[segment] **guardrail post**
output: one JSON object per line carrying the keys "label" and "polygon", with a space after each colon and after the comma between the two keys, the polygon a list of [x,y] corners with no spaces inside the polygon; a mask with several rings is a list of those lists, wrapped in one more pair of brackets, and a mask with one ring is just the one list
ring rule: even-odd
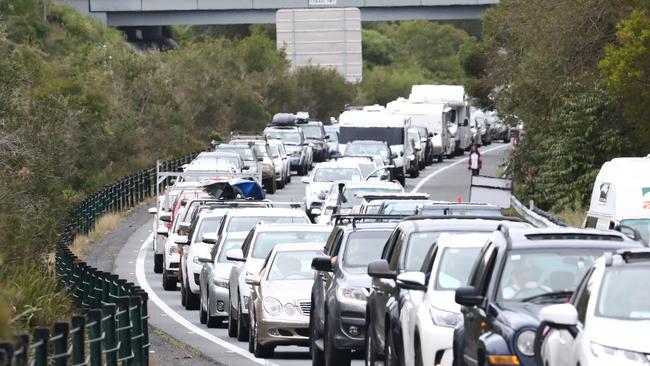
{"label": "guardrail post", "polygon": [[102,343],[101,343],[103,339],[102,334],[102,315],[101,310],[97,309],[92,309],[87,313],[88,321],[87,327],[89,328],[89,340],[88,340],[90,356],[90,366],[100,366],[102,363]]}
{"label": "guardrail post", "polygon": [[50,332],[49,328],[40,326],[34,328],[34,366],[48,366],[48,348]]}
{"label": "guardrail post", "polygon": [[141,306],[140,310],[141,320],[141,327],[143,336],[142,341],[143,365],[149,365],[149,348],[150,348],[148,332],[148,294],[144,290],[140,289],[136,291],[137,295],[141,297]]}
{"label": "guardrail post", "polygon": [[133,325],[132,334],[131,341],[132,339],[132,346],[134,357],[134,364],[139,365],[144,365],[143,360],[143,331],[142,327],[141,304],[142,300],[140,296],[130,296],[130,315],[131,321]]}
{"label": "guardrail post", "polygon": [[130,305],[129,296],[118,297],[117,305],[118,304],[117,320],[118,326],[117,330],[120,347],[119,348],[119,361],[121,361],[123,365],[128,365],[132,364],[133,357],[131,343],[131,328],[132,328],[129,309]]}
{"label": "guardrail post", "polygon": [[4,366],[6,365],[10,365],[12,364],[13,354],[14,352],[12,343],[8,342],[0,342],[0,365]]}
{"label": "guardrail post", "polygon": [[113,303],[103,305],[103,310],[102,327],[104,330],[104,338],[106,365],[109,366],[117,366],[117,351],[119,346],[116,339],[116,321],[115,317],[116,311],[116,305]]}
{"label": "guardrail post", "polygon": [[68,338],[70,330],[70,324],[66,322],[62,321],[57,321],[54,326],[54,335],[52,338],[54,345],[54,354],[52,357],[55,366],[66,366],[68,363],[69,354],[68,353]]}
{"label": "guardrail post", "polygon": [[72,364],[75,365],[83,364],[85,361],[85,334],[86,320],[85,316],[81,315],[77,315],[72,317],[72,360]]}
{"label": "guardrail post", "polygon": [[14,351],[14,366],[25,366],[28,364],[29,350],[29,335],[25,333],[21,333],[15,337],[15,341],[16,347]]}

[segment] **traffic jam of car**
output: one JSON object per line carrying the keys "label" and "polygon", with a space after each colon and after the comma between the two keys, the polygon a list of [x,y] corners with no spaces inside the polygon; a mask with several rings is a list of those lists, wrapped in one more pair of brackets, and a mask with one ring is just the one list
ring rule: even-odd
{"label": "traffic jam of car", "polygon": [[[407,366],[468,365],[650,365],[650,248],[650,157],[616,159],[604,165],[597,179],[584,229],[559,226],[540,228],[490,203],[433,201],[426,193],[405,192],[406,178],[416,178],[424,167],[469,150],[471,144],[482,145],[510,137],[510,130],[494,116],[470,109],[461,86],[417,85],[408,99],[401,98],[384,106],[349,107],[334,123],[323,124],[303,112],[277,114],[260,133],[232,133],[230,141],[212,143],[212,150],[201,153],[180,172],[167,172],[155,207],[148,210],[154,218],[153,265],[165,291],[180,291],[182,305],[209,328],[227,328],[227,335],[248,344],[248,349],[256,358],[273,358],[276,346],[302,346],[314,365],[343,366],[362,359],[368,365]],[[290,202],[273,201],[268,197],[289,184],[295,171],[304,186],[304,196]]]}

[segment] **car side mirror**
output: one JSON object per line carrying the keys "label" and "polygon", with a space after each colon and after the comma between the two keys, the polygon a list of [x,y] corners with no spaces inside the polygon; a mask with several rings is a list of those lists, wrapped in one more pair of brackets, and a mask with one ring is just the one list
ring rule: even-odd
{"label": "car side mirror", "polygon": [[433,138],[434,137],[434,133],[430,132],[429,131],[428,136],[429,138]]}
{"label": "car side mirror", "polygon": [[261,279],[259,275],[249,274],[245,276],[245,283],[249,285],[255,286],[259,286],[260,284]]}
{"label": "car side mirror", "polygon": [[307,184],[309,183],[309,177],[305,177],[307,176],[301,178],[301,182]]}
{"label": "car side mirror", "polygon": [[456,289],[455,296],[455,300],[458,304],[470,307],[475,306],[481,304],[483,300],[482,296],[476,294],[476,289],[470,285],[465,287],[460,287]]}
{"label": "car side mirror", "polygon": [[302,146],[310,146],[310,143],[308,142],[304,142],[303,141]]}
{"label": "car side mirror", "polygon": [[319,193],[317,197],[321,200],[325,200],[327,197],[327,192],[323,191]]}
{"label": "car side mirror", "polygon": [[466,118],[463,122],[463,126],[465,126],[465,127],[469,125],[469,123],[467,119]]}
{"label": "car side mirror", "polygon": [[162,225],[159,225],[157,228],[156,234],[162,236],[167,237],[169,234],[169,230],[166,226]]}
{"label": "car side mirror", "polygon": [[402,151],[400,151],[399,156],[402,157],[404,156],[404,152]]}
{"label": "car side mirror", "polygon": [[157,214],[158,210],[156,207],[152,207],[148,209],[148,213],[153,215]]}
{"label": "car side mirror", "polygon": [[184,245],[189,245],[189,240],[187,236],[185,235],[179,235],[181,236],[177,236],[175,240],[175,244],[181,245],[186,246]]}
{"label": "car side mirror", "polygon": [[426,286],[426,277],[424,273],[420,272],[404,272],[406,273],[399,274],[396,278],[396,285],[400,288],[408,290],[425,291],[427,287]]}
{"label": "car side mirror", "polygon": [[392,159],[394,159],[398,157],[398,154],[396,153],[392,153],[391,156]]}
{"label": "car side mirror", "polygon": [[160,221],[167,222],[171,222],[171,213],[169,212],[163,212],[165,213],[161,213],[158,218],[159,218]]}
{"label": "car side mirror", "polygon": [[388,262],[384,259],[379,259],[381,260],[376,260],[369,263],[367,269],[368,275],[374,278],[395,279],[397,275],[395,272],[390,269]]}
{"label": "car side mirror", "polygon": [[218,239],[218,235],[215,233],[205,233],[202,237],[202,242],[207,244],[211,244],[213,245],[217,243]]}
{"label": "car side mirror", "polygon": [[178,229],[183,232],[185,232],[189,231],[191,224],[187,222],[180,222],[178,225]]}
{"label": "car side mirror", "polygon": [[203,264],[208,263],[212,263],[212,259],[209,257],[198,257],[198,261]]}
{"label": "car side mirror", "polygon": [[245,262],[246,260],[243,255],[243,253],[241,249],[232,249],[227,252],[226,253],[226,259],[230,261],[237,262]]}
{"label": "car side mirror", "polygon": [[263,162],[264,158],[265,157],[258,157],[257,160],[259,162]]}
{"label": "car side mirror", "polygon": [[618,231],[623,234],[629,237],[630,239],[638,241],[642,240],[642,238],[639,232],[635,229],[634,228],[627,225],[615,225],[614,230]]}
{"label": "car side mirror", "polygon": [[318,257],[314,257],[311,264],[312,269],[316,270],[317,271],[332,272],[333,270],[332,262],[331,257],[327,256],[320,256]]}
{"label": "car side mirror", "polygon": [[242,169],[243,170],[249,170],[250,168],[250,166],[248,165],[244,165]]}
{"label": "car side mirror", "polygon": [[557,304],[555,305],[547,306],[540,311],[540,320],[546,322],[550,327],[564,329],[577,325],[578,319],[578,314],[576,308],[571,304]]}
{"label": "car side mirror", "polygon": [[330,136],[327,136],[327,134],[324,138],[324,140],[330,140]]}
{"label": "car side mirror", "polygon": [[311,214],[315,216],[321,215],[322,214],[322,210],[319,208],[314,208],[311,210]]}

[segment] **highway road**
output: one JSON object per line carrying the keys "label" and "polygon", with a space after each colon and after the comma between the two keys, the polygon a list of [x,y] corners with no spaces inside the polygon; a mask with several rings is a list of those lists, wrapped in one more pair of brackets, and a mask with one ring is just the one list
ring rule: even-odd
{"label": "highway road", "polygon": [[[161,283],[161,275],[153,273],[153,253],[151,247],[151,221],[134,231],[120,251],[115,261],[115,271],[120,277],[136,283],[148,292],[150,297],[149,306],[150,324],[180,341],[185,343],[202,352],[205,356],[222,364],[231,365],[307,365],[311,363],[308,349],[303,347],[278,347],[272,360],[257,359],[247,351],[248,344],[239,342],[227,336],[226,328],[210,329],[199,323],[199,311],[187,311],[181,306],[180,291],[163,291]],[[417,179],[407,179],[406,190],[430,193],[432,199],[454,201],[460,196],[464,202],[469,198],[470,173],[467,168],[467,154],[463,157],[458,157],[427,167]],[[495,176],[499,168],[510,152],[510,145],[495,143],[482,149],[483,168],[482,175]],[[302,202],[304,187],[299,177],[293,176],[292,183],[268,198],[277,201],[289,201]],[[364,362],[359,355],[352,365],[360,365]]]}

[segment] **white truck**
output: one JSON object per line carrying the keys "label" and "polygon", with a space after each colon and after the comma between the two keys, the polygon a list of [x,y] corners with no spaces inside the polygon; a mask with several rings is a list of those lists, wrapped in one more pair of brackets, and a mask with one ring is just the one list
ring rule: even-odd
{"label": "white truck", "polygon": [[365,141],[383,141],[390,147],[390,156],[381,156],[385,165],[392,165],[391,175],[393,179],[397,179],[403,184],[410,162],[415,161],[414,148],[408,137],[408,129],[410,125],[410,118],[404,115],[389,113],[382,106],[369,106],[362,109],[344,111],[339,118],[339,149],[345,157],[347,145],[352,142]]}
{"label": "white truck", "polygon": [[630,228],[635,230],[647,244],[650,244],[650,154],[646,157],[624,158],[617,158],[603,164],[597,176],[592,192],[589,210],[584,223],[584,227],[591,228],[606,229],[621,228],[622,232],[630,233]]}
{"label": "white truck", "polygon": [[450,156],[454,155],[455,147],[455,140],[449,131],[446,121],[448,117],[445,115],[452,109],[445,104],[441,103],[434,104],[430,103],[418,103],[412,102],[404,98],[399,98],[386,104],[386,110],[390,113],[406,115],[410,117],[411,122],[411,126],[420,127],[426,127],[429,132],[433,148],[433,155],[437,158],[439,162],[442,161],[444,156]]}
{"label": "white truck", "polygon": [[446,120],[450,134],[454,137],[455,143],[455,153],[460,155],[469,150],[472,144],[472,131],[469,123],[470,119],[470,109],[463,85],[413,85],[409,97],[409,102],[417,103],[444,104]]}

